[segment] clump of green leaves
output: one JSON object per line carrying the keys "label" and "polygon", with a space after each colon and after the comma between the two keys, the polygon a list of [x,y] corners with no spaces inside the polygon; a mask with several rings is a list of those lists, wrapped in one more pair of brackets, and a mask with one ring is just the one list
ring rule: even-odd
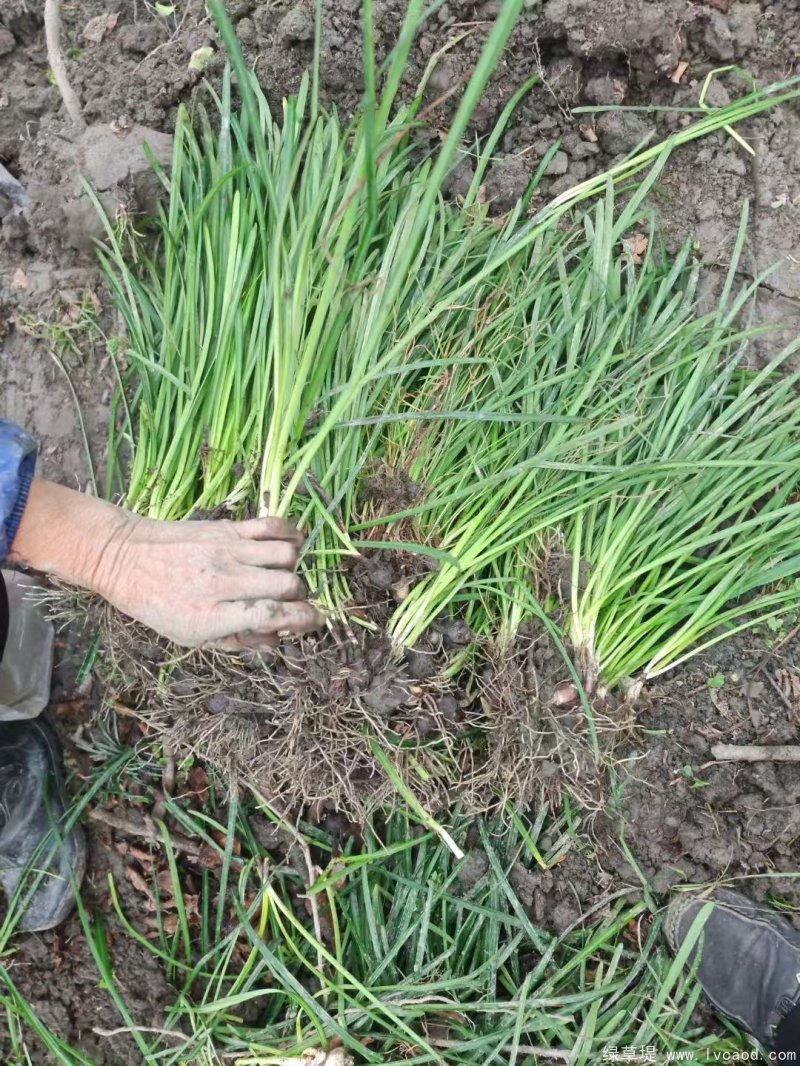
{"label": "clump of green leaves", "polygon": [[425,449],[395,442],[396,453],[413,454],[412,474],[426,489],[426,500],[415,508],[418,533],[455,557],[413,588],[392,619],[391,630],[401,644],[413,644],[447,604],[455,603],[476,632],[507,648],[523,623],[541,615],[547,589],[540,578],[550,554],[559,553],[571,561],[565,628],[588,689],[639,673],[651,678],[727,635],[784,612],[796,601],[796,580],[800,572],[800,406],[798,374],[786,368],[799,344],[792,344],[758,372],[748,366],[750,333],[739,326],[757,284],[733,290],[747,214],[717,306],[702,315],[697,311],[697,271],[689,243],[672,262],[657,251],[657,233],[651,229],[644,261],[637,263],[623,240],[641,211],[641,189],[618,214],[609,193],[576,231],[545,235],[531,259],[530,286],[495,290],[484,306],[487,321],[464,351],[489,356],[447,369],[447,388],[415,400],[432,409],[443,395],[466,416],[442,430],[429,432]]}
{"label": "clump of green leaves", "polygon": [[[734,280],[748,217],[745,211],[737,245],[719,301],[711,313],[697,314],[693,279],[687,287],[679,281],[687,265],[685,252],[668,272],[643,268],[629,274],[630,304],[640,307],[643,329],[627,342],[631,369],[623,401],[634,431],[621,431],[613,458],[621,473],[618,487],[576,514],[565,526],[565,544],[573,559],[570,634],[590,685],[601,676],[608,685],[626,676],[654,677],[726,636],[785,611],[796,598],[795,581],[800,571],[800,376],[787,365],[799,346],[794,342],[759,371],[749,365],[749,334],[738,327],[755,285],[734,293]],[[586,567],[585,580],[578,573],[579,563]]]}
{"label": "clump of green leaves", "polygon": [[[505,3],[443,143],[427,156],[417,138],[421,97],[398,109],[395,101],[423,3],[411,2],[396,48],[380,73],[375,65],[370,2],[364,5],[366,94],[363,107],[348,125],[319,107],[315,70],[275,121],[218,0],[210,4],[229,52],[242,104],[235,109],[230,71],[214,101],[218,118],[181,111],[155,250],[126,248],[111,230],[102,258],[126,327],[129,376],[119,396],[121,439],[112,436],[112,458],[130,452],[126,505],[163,519],[211,511],[292,515],[310,532],[303,568],[312,592],[334,616],[370,624],[361,611],[351,614],[345,560],[368,548],[402,549],[428,556],[432,573],[418,575],[388,625],[397,648],[413,646],[442,612],[458,612],[475,637],[509,649],[521,626],[553,604],[543,573],[553,552],[569,557],[572,570],[565,628],[589,688],[639,672],[651,677],[723,634],[786,610],[797,573],[796,440],[799,415],[795,379],[782,373],[789,351],[757,375],[747,369],[747,336],[739,324],[754,287],[735,293],[733,265],[717,308],[701,315],[696,307],[696,268],[688,245],[673,263],[661,255],[653,228],[643,258],[625,242],[646,224],[646,196],[673,148],[797,96],[797,80],[754,91],[572,190],[531,216],[530,202],[548,159],[515,209],[499,219],[481,202],[480,187],[523,85],[476,156],[474,178],[462,204],[447,203],[441,191],[464,133],[522,3]],[[402,503],[368,485],[403,484],[413,496]]]}

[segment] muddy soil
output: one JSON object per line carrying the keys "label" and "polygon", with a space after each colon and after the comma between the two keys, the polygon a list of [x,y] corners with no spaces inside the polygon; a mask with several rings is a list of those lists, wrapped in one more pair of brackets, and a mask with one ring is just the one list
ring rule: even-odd
{"label": "muddy soil", "polygon": [[[737,877],[750,893],[800,908],[800,890],[788,875],[799,868],[800,771],[796,765],[715,763],[709,754],[712,742],[794,743],[800,726],[800,641],[769,634],[729,642],[651,687],[634,717],[615,720],[611,758],[618,780],[583,817],[584,838],[555,870],[522,878],[516,889],[538,922],[563,929],[614,881],[640,891],[642,875],[660,892],[679,880]],[[513,91],[532,74],[542,79],[516,110],[484,190],[502,211],[523,191],[546,150],[560,140],[540,195],[551,196],[606,167],[654,132],[660,138],[689,120],[685,114],[618,111],[574,114],[572,108],[626,105],[695,106],[708,71],[734,63],[764,84],[799,72],[800,10],[794,0],[531,0],[474,119],[474,133],[487,133]],[[86,486],[91,465],[103,475],[103,432],[113,381],[112,365],[102,345],[87,347],[87,315],[115,328],[90,252],[98,223],[76,183],[74,137],[48,73],[41,21],[42,0],[5,0],[0,9],[0,162],[29,189],[32,206],[24,219],[0,199],[0,414],[28,425],[41,439],[41,472],[72,485]],[[777,264],[759,299],[758,320],[780,327],[761,347],[767,353],[800,328],[800,109],[795,105],[747,124],[741,131],[757,152],[752,158],[723,133],[677,153],[654,187],[652,203],[674,245],[692,233],[712,279],[728,257],[745,199],[752,205],[743,277]],[[194,50],[219,44],[200,0],[181,1],[167,18],[144,0],[118,4],[87,0],[64,6],[64,51],[85,118],[122,141],[138,123],[169,134],[178,102],[191,100],[201,78],[188,67]],[[23,938],[13,964],[13,980],[53,1030],[82,1049],[88,1062],[138,1062],[133,1044],[94,1033],[120,1025],[113,1006],[96,985],[85,939],[75,918],[60,934]],[[429,114],[434,131],[443,127],[500,3],[496,0],[447,0],[418,38],[402,91],[411,94],[434,54],[440,57],[426,90],[430,102],[448,97]],[[240,39],[277,111],[283,94],[293,91],[312,57],[312,4],[227,0]],[[325,100],[348,113],[359,103],[359,0],[325,0],[320,84]],[[109,921],[118,973],[129,975],[137,1021],[156,1025],[168,993],[144,949],[136,951]],[[559,725],[558,758],[541,758],[539,770],[555,806],[566,788],[592,795],[581,758],[568,759],[570,721]],[[134,213],[150,192],[112,171],[117,152],[109,152],[105,203],[112,213]],[[231,743],[260,732],[252,710],[206,704],[196,709],[193,744],[201,746],[209,717],[237,715]],[[119,860],[108,834],[93,835],[88,899],[105,908],[105,871]],[[391,47],[403,17],[404,0],[376,0],[375,20],[379,58]],[[435,693],[435,716],[455,718],[456,736],[470,703],[447,692]],[[417,662],[376,697],[379,711],[420,680]],[[730,74],[714,84],[707,101],[719,107],[742,87]],[[422,715],[399,700],[388,713],[418,734]],[[507,760],[527,757],[515,726],[504,740]],[[466,151],[450,184],[455,195],[472,174]],[[341,662],[311,684],[311,701],[341,673]],[[561,679],[546,654],[537,665],[545,687]],[[98,36],[97,16],[118,14]],[[213,82],[222,62],[216,56],[205,70]],[[622,823],[629,855],[619,845]],[[575,733],[576,753],[586,739]]]}

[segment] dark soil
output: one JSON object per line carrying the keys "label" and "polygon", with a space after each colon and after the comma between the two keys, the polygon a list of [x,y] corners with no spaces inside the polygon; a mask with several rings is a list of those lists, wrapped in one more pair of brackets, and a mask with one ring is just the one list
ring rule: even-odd
{"label": "dark soil", "polygon": [[[660,892],[677,882],[739,877],[749,893],[798,908],[800,890],[788,875],[799,869],[800,766],[713,763],[712,743],[795,743],[800,725],[800,642],[794,637],[772,654],[760,636],[731,640],[651,686],[639,707],[608,710],[599,722],[606,763],[598,769],[587,756],[585,723],[571,709],[554,714],[548,699],[562,675],[559,659],[542,642],[487,678],[485,692],[468,694],[439,684],[431,667],[458,635],[442,633],[432,647],[406,664],[388,667],[381,648],[369,644],[290,647],[265,681],[261,662],[237,667],[239,677],[206,671],[207,685],[173,674],[171,704],[155,707],[146,698],[164,653],[158,644],[131,657],[133,685],[113,695],[159,717],[171,740],[230,763],[270,757],[260,770],[278,795],[293,780],[310,799],[332,800],[343,743],[352,757],[365,710],[388,740],[439,745],[458,756],[465,733],[485,731],[485,763],[461,784],[476,805],[498,791],[524,781],[531,798],[544,794],[556,810],[566,790],[584,801],[580,840],[556,869],[522,878],[516,889],[536,920],[562,930],[613,882],[639,891],[642,875]],[[90,146],[75,143],[47,69],[41,21],[42,0],[5,0],[0,11],[0,160],[30,191],[31,211],[24,219],[0,205],[0,414],[28,425],[42,440],[40,471],[71,485],[86,485],[88,468],[72,396],[51,351],[61,354],[77,391],[96,468],[103,468],[103,430],[114,376],[105,350],[86,348],[86,316],[110,315],[89,251],[97,221],[77,182],[76,169],[88,170],[112,214],[146,207],[153,191],[134,174],[132,129],[138,124],[169,133],[179,101],[190,101],[200,78],[187,67],[195,48],[219,44],[199,0],[180,3],[176,17],[162,18],[143,0],[113,6],[98,0],[64,6],[64,30],[69,72],[87,118],[115,147],[91,157]],[[800,10],[794,0],[708,0],[531,0],[476,115],[475,133],[487,133],[513,91],[533,73],[544,79],[519,106],[486,182],[485,194],[503,211],[524,190],[545,151],[560,138],[541,196],[553,195],[609,165],[655,129],[662,137],[688,118],[623,111],[572,115],[571,107],[643,104],[694,106],[710,69],[735,62],[763,84],[798,72]],[[677,153],[653,190],[652,202],[674,244],[691,232],[710,270],[725,264],[745,198],[752,204],[746,271],[777,265],[758,303],[760,319],[796,336],[800,320],[799,110],[795,105],[750,123],[741,131],[758,152],[754,160],[723,133]],[[138,1053],[127,1036],[100,1037],[94,1029],[115,1029],[120,1017],[98,983],[77,918],[59,933],[22,938],[10,969],[19,989],[51,1027],[95,1062],[138,1063]],[[311,5],[228,0],[240,39],[277,112],[283,95],[294,90],[312,55]],[[430,101],[457,91],[429,116],[442,129],[499,5],[497,0],[448,0],[420,36],[402,92],[412,93],[432,55],[446,46],[427,88]],[[321,72],[323,97],[347,113],[358,104],[360,51],[357,0],[326,0]],[[145,949],[136,946],[107,918],[117,974],[126,984],[137,1022],[156,1025],[169,993]],[[106,870],[111,869],[121,890],[127,884],[112,834],[94,832],[88,879],[90,904],[107,913]],[[402,19],[404,0],[377,0],[375,14],[379,56],[391,47]],[[90,18],[117,7],[120,20],[99,44],[83,39]],[[366,752],[360,752],[362,775],[349,784],[374,799],[380,795]],[[727,76],[713,87],[708,102],[721,106],[741,85]],[[466,151],[450,185],[454,195],[470,180],[472,164]],[[375,595],[386,577],[378,568],[364,579]],[[689,66],[678,85],[669,79],[682,61]],[[206,70],[213,81],[221,64],[217,57]],[[282,714],[278,730],[263,716]],[[768,352],[780,335],[762,342]]]}
{"label": "dark soil", "polygon": [[[17,939],[17,952],[6,965],[18,991],[52,1033],[67,1041],[92,1066],[141,1066],[143,1056],[130,1035],[120,1029],[125,1024],[102,984],[79,918],[74,914],[55,932],[27,935]],[[116,980],[126,1003],[139,1025],[163,1026],[165,1010],[174,1003],[175,995],[154,955],[127,934],[112,912],[107,882],[108,872],[112,873],[120,894],[123,910],[141,923],[142,902],[125,874],[125,862],[112,846],[111,834],[89,824],[88,872],[83,895],[87,908],[103,929]],[[15,1063],[6,1035],[0,1030],[0,1062]],[[32,1061],[44,1065],[54,1060],[34,1053]]]}
{"label": "dark soil", "polygon": [[783,643],[771,638],[772,648],[753,635],[728,641],[653,685],[636,715],[638,731],[615,752],[620,772],[620,796],[595,823],[595,833],[606,856],[618,855],[606,868],[633,880],[634,872],[619,851],[620,832],[654,891],[663,892],[681,881],[695,883],[728,878],[739,881],[739,888],[760,899],[774,899],[797,909],[799,903],[800,771],[797,764],[715,762],[710,749],[715,743],[764,745],[797,744],[800,739],[800,699],[798,687],[800,644],[795,636]]}

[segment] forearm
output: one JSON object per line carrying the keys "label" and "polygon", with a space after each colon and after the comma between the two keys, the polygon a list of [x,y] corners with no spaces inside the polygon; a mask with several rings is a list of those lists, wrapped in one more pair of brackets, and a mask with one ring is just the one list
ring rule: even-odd
{"label": "forearm", "polygon": [[115,506],[96,498],[36,477],[32,483],[23,516],[11,548],[10,560],[66,581],[104,594],[102,574],[113,568],[113,561],[108,558],[116,549],[126,518]]}

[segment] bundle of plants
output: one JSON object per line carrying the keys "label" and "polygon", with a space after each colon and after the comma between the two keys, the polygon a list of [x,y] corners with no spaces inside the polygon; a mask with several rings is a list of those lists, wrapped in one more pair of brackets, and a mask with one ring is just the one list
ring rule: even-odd
{"label": "bundle of plants", "polygon": [[[649,676],[719,635],[714,627],[747,625],[792,602],[794,566],[795,383],[780,371],[785,355],[756,375],[747,369],[746,309],[756,285],[733,292],[744,228],[718,305],[702,314],[696,307],[697,268],[688,245],[674,262],[663,255],[646,197],[674,148],[799,95],[796,80],[754,91],[532,212],[531,204],[550,159],[546,155],[515,210],[498,217],[480,195],[485,177],[513,109],[531,85],[522,86],[474,156],[474,179],[462,201],[451,203],[442,192],[470,120],[522,4],[508,0],[492,26],[482,55],[444,138],[425,136],[422,89],[404,105],[396,104],[414,34],[423,16],[421,0],[410,2],[396,48],[377,70],[369,0],[364,3],[365,103],[349,123],[319,104],[316,66],[275,120],[218,0],[211,1],[231,63],[207,109],[180,110],[163,209],[144,239],[110,226],[101,258],[125,331],[118,349],[120,383],[112,423],[109,493],[122,483],[124,505],[154,517],[289,515],[308,533],[302,569],[311,593],[327,612],[333,640],[288,644],[272,663],[245,656],[224,665],[205,653],[144,655],[135,628],[106,625],[105,648],[117,665],[111,695],[147,713],[175,750],[201,748],[212,760],[257,777],[275,795],[356,801],[392,788],[374,753],[391,749],[414,791],[437,803],[459,792],[524,792],[530,782],[502,778],[495,702],[478,696],[486,658],[507,657],[536,624],[559,636],[567,670],[590,689],[642,670]],[[571,580],[552,586],[553,559],[563,560]],[[538,702],[522,715],[541,734]],[[781,546],[776,519],[790,523]]]}
{"label": "bundle of plants", "polygon": [[[497,312],[485,334],[501,331],[491,362],[501,384],[491,390],[495,409],[506,402],[507,421],[488,424],[481,416],[483,398],[470,381],[459,403],[475,417],[458,423],[414,460],[413,477],[429,487],[427,504],[414,508],[417,536],[430,539],[455,558],[415,585],[393,616],[389,627],[398,643],[413,646],[451,603],[495,656],[507,655],[517,635],[546,612],[563,622],[563,631],[588,692],[652,678],[732,634],[797,610],[800,564],[799,381],[791,362],[800,345],[795,341],[757,370],[751,367],[756,330],[745,327],[761,279],[735,291],[747,221],[746,210],[721,291],[712,310],[698,313],[698,272],[689,242],[672,262],[660,253],[657,230],[650,227],[644,260],[637,264],[623,241],[638,208],[641,191],[615,220],[610,195],[584,218],[585,240],[564,243],[535,286],[528,312],[517,294],[508,304],[520,317],[515,336]],[[553,588],[550,563],[556,557],[566,564],[565,580]],[[525,414],[558,411],[563,418],[532,426]],[[451,376],[467,379],[473,371],[457,370]],[[416,397],[423,408],[433,397]]]}
{"label": "bundle of plants", "polygon": [[[663,299],[648,298],[648,319],[652,326],[646,375],[629,374],[630,408],[636,410],[634,432],[621,433],[614,459],[622,474],[618,489],[573,516],[563,529],[563,544],[573,563],[567,632],[589,690],[626,683],[636,688],[731,635],[795,612],[800,604],[800,378],[793,364],[800,344],[795,340],[758,370],[749,343],[753,334],[735,329],[746,301],[755,295],[758,282],[734,296],[733,287],[747,220],[745,211],[737,253],[732,258],[719,303],[711,315],[681,323],[663,317],[669,300],[694,298],[692,287],[676,297],[672,285],[663,287]],[[632,363],[641,366],[641,358],[634,348]]]}

